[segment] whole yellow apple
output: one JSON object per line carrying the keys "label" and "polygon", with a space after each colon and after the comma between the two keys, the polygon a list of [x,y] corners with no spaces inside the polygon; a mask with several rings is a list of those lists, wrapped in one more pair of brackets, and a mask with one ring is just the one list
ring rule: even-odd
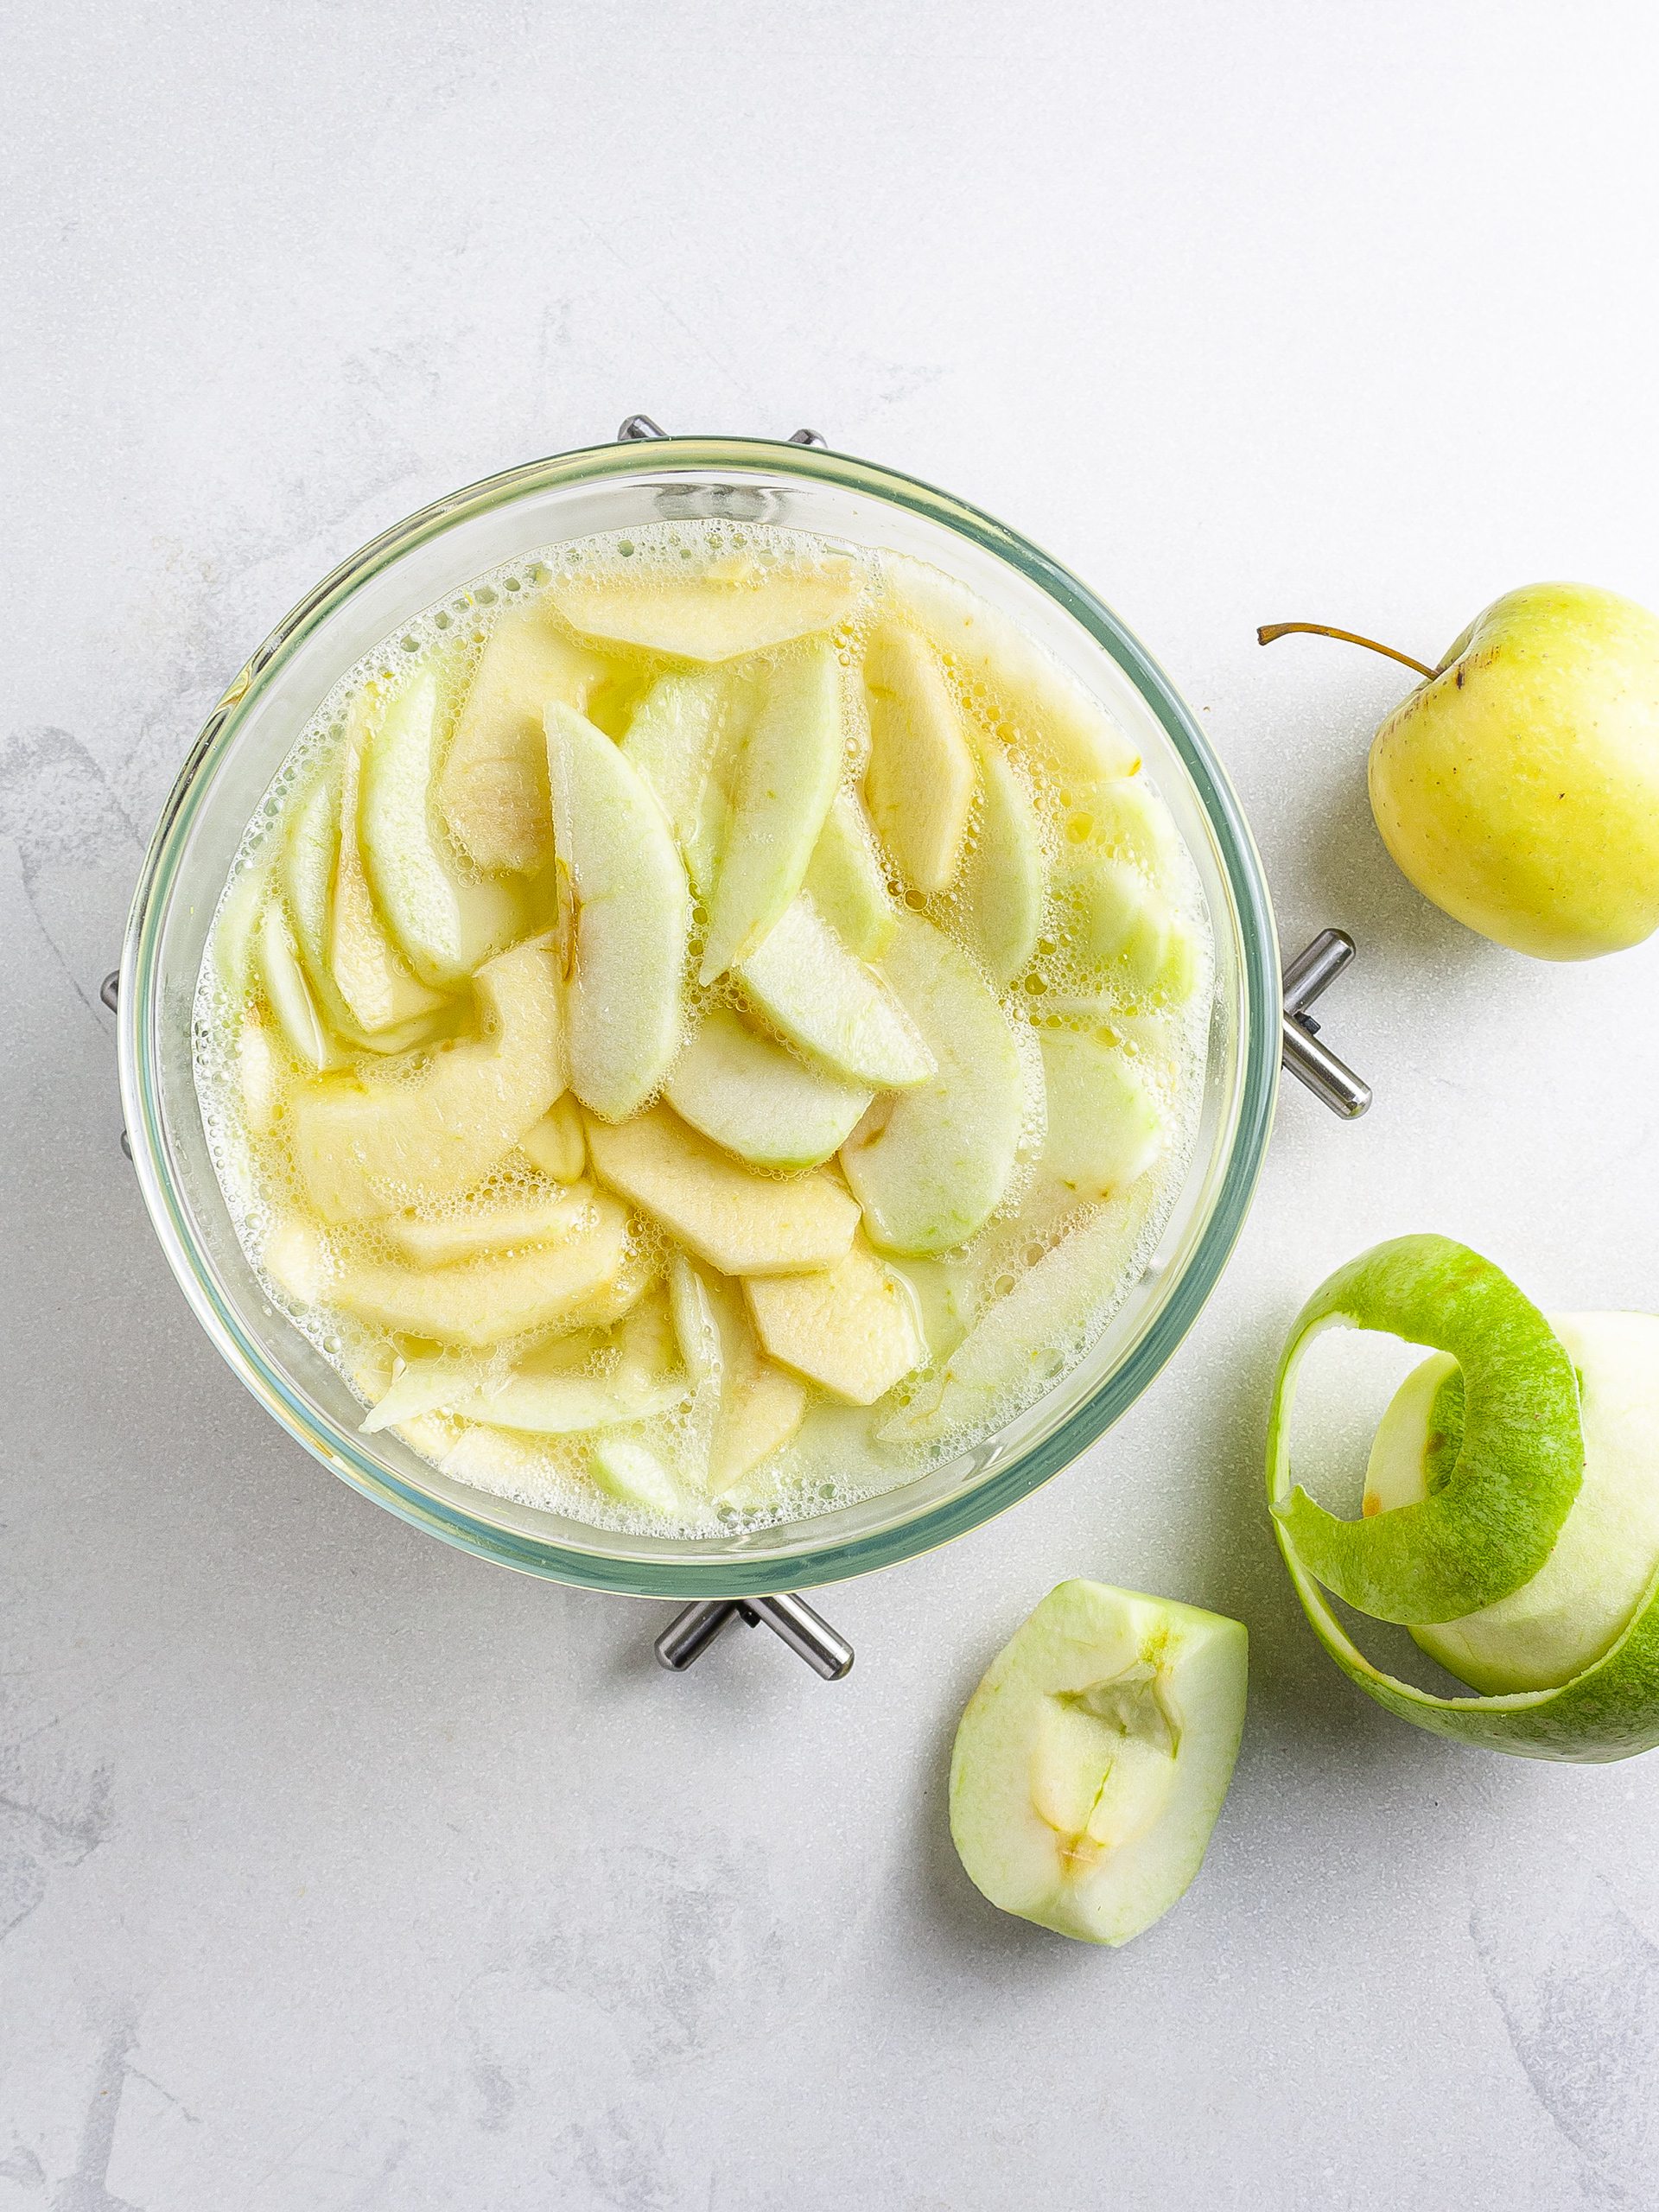
{"label": "whole yellow apple", "polygon": [[1574,961],[1633,946],[1659,927],[1659,618],[1618,594],[1584,585],[1542,582],[1505,594],[1477,618],[1430,674],[1380,725],[1370,752],[1369,782],[1372,810],[1387,849],[1411,882],[1440,908],[1491,939],[1542,959]]}

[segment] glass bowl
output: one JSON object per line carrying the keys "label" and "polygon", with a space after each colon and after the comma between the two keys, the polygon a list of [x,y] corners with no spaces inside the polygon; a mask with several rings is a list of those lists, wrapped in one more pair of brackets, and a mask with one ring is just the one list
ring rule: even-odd
{"label": "glass bowl", "polygon": [[[906,1560],[986,1522],[1067,1465],[1125,1411],[1172,1356],[1217,1280],[1243,1223],[1268,1136],[1279,1063],[1278,949],[1261,865],[1236,798],[1189,709],[1134,637],[1078,580],[1007,527],[944,493],[887,470],[821,450],[754,440],[678,437],[598,448],[522,467],[443,499],[385,533],[321,582],[248,661],[200,733],[163,810],[143,866],[124,946],[119,1004],[120,1077],[134,1166],[162,1248],[202,1327],[245,1383],[292,1435],[340,1478],[412,1524],[481,1556],[548,1578],[618,1592],[690,1599],[766,1594],[825,1584]],[[243,833],[307,720],[341,674],[401,624],[493,567],[572,537],[692,515],[773,523],[931,561],[1015,617],[1093,692],[1136,742],[1198,864],[1216,944],[1214,1000],[1203,1107],[1190,1168],[1154,1257],[1087,1357],[1000,1433],[896,1489],[805,1521],[694,1539],[620,1534],[487,1495],[446,1478],[391,1434],[359,1435],[362,1408],[342,1378],[268,1300],[238,1245],[214,1172],[194,1093],[191,1032],[193,999],[209,925]]]}

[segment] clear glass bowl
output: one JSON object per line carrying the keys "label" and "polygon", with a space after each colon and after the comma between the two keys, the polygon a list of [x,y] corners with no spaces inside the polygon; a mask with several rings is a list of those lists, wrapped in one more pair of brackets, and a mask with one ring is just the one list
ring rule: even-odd
{"label": "clear glass bowl", "polygon": [[[119,1028],[121,1083],[134,1165],[162,1248],[201,1325],[240,1378],[289,1433],[341,1478],[411,1523],[485,1557],[558,1580],[621,1592],[687,1599],[769,1593],[832,1582],[912,1557],[990,1519],[1065,1467],[1126,1410],[1173,1354],[1219,1275],[1246,1215],[1268,1135],[1277,1078],[1280,1020],[1277,946],[1260,861],[1235,797],[1189,709],[1135,639],[1084,584],[1014,532],[942,492],[871,465],[802,447],[748,440],[679,438],[569,454],[504,474],[427,508],[372,542],[315,588],[248,662],[201,732],[163,810],[143,866],[123,951]],[[268,1301],[238,1244],[204,1136],[193,1082],[191,1008],[207,931],[240,839],[304,723],[338,677],[398,625],[495,565],[572,537],[694,514],[773,522],[931,561],[1017,618],[1099,697],[1137,743],[1197,861],[1215,938],[1215,994],[1205,1100],[1192,1165],[1154,1258],[1089,1356],[1022,1416],[983,1444],[894,1491],[801,1522],[695,1540],[620,1534],[488,1496],[447,1478],[391,1435],[360,1436],[361,1408],[342,1379]]]}

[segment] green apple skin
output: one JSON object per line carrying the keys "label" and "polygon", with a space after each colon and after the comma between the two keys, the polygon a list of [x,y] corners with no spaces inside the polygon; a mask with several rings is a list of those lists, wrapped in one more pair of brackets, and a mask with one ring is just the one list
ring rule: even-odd
{"label": "green apple skin", "polygon": [[1370,749],[1369,779],[1373,815],[1389,853],[1414,886],[1449,914],[1493,941],[1541,959],[1566,961],[1595,957],[1637,944],[1659,926],[1659,618],[1630,600],[1592,586],[1545,582],[1498,598],[1458,639],[1437,670],[1381,724]]}
{"label": "green apple skin", "polygon": [[1232,1774],[1246,1713],[1248,1636],[1241,1624],[1192,1607],[1076,1579],[1052,1590],[999,1653],[966,1709],[955,1741],[950,1782],[950,1831],[968,1875],[994,1905],[1077,1940],[1117,1947],[1143,1931],[1175,1904],[1198,1872]]}

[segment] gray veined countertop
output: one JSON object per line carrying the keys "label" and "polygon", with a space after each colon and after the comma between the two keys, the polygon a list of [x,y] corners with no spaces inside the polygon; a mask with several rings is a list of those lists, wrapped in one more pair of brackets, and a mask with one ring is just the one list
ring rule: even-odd
{"label": "gray veined countertop", "polygon": [[[1362,16],[1306,4],[874,8],[296,4],[274,19],[185,1],[142,10],[22,3],[9,41],[7,691],[2,749],[6,1412],[0,1577],[0,2212],[319,2212],[519,2207],[997,2212],[1012,2204],[1588,2209],[1659,2193],[1659,1763],[1567,1770],[1460,1753],[1370,1707],[1319,1653],[1278,1565],[1258,1497],[1264,1405],[1283,1326],[1328,1268],[1380,1236],[1433,1226],[1490,1252],[1548,1307],[1656,1304],[1659,950],[1555,969],[1485,946],[1421,903],[1382,854],[1363,799],[1368,732],[1402,688],[1389,664],[1308,639],[1257,651],[1258,621],[1325,618],[1433,656],[1501,588],[1565,573],[1659,602],[1647,92],[1658,55],[1649,10],[1412,1]],[[1328,1033],[1377,1090],[1372,1114],[1346,1128],[1287,1085],[1260,1198],[1225,1281],[1170,1370],[1118,1428],[1033,1500],[949,1550],[823,1599],[860,1654],[849,1680],[824,1686],[768,1637],[729,1635],[683,1681],[650,1662],[664,1608],[537,1585],[429,1542],[334,1484],[258,1413],[183,1311],[118,1150],[110,1020],[99,1003],[146,830],[198,723],[254,641],[337,558],[427,499],[524,457],[602,439],[636,407],[674,426],[785,434],[801,423],[1003,514],[1100,587],[1183,686],[1236,779],[1265,854],[1287,947],[1337,922],[1360,942]],[[944,1773],[955,1715],[995,1647],[1053,1580],[1080,1571],[1235,1612],[1253,1637],[1251,1713],[1237,1777],[1200,1882],[1164,1923],[1122,1953],[1097,1955],[995,1915],[965,1883],[945,1833]]]}

